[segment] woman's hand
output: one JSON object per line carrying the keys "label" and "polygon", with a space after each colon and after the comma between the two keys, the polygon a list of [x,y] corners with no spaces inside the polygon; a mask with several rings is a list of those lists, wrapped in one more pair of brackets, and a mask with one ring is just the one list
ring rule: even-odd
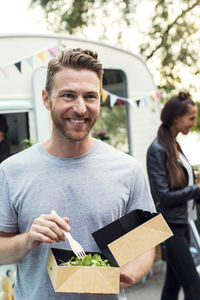
{"label": "woman's hand", "polygon": [[196,182],[200,189],[200,172],[199,170],[196,174]]}

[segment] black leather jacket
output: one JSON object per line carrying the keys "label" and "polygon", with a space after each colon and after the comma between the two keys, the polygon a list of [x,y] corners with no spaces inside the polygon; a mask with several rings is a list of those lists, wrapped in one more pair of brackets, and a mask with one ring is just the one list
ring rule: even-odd
{"label": "black leather jacket", "polygon": [[[150,185],[152,196],[156,205],[157,211],[161,212],[163,216],[168,223],[175,224],[184,224],[188,223],[187,205],[187,201],[191,199],[196,199],[199,203],[200,195],[200,189],[197,184],[191,186],[187,186],[181,189],[171,190],[167,173],[166,166],[166,152],[165,150],[156,139],[150,146],[147,152],[147,169]],[[180,151],[183,153],[179,144],[178,146]],[[184,167],[182,166],[184,171],[187,173]]]}

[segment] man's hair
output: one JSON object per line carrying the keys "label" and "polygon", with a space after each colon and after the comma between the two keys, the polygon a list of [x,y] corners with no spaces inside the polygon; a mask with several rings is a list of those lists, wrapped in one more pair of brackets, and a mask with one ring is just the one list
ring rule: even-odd
{"label": "man's hair", "polygon": [[101,92],[102,84],[103,70],[102,65],[98,59],[98,54],[92,50],[84,49],[76,48],[78,49],[70,49],[65,51],[61,51],[61,53],[56,57],[50,60],[48,64],[47,74],[46,81],[46,85],[45,89],[50,96],[52,90],[53,82],[55,74],[67,67],[79,70],[83,69],[90,70],[96,73],[100,81],[100,90]]}

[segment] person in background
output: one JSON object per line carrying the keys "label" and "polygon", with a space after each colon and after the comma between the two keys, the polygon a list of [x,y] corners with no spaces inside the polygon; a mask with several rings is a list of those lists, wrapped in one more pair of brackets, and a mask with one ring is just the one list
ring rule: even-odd
{"label": "person in background", "polygon": [[163,300],[177,300],[181,286],[184,290],[185,300],[200,300],[200,281],[189,247],[190,240],[189,233],[189,220],[195,220],[197,216],[196,211],[196,203],[200,197],[200,174],[197,175],[197,182],[195,185],[193,170],[176,139],[179,133],[186,135],[190,132],[191,128],[195,126],[195,121],[197,114],[197,107],[187,92],[182,92],[174,96],[166,103],[161,112],[161,124],[158,130],[157,137],[150,146],[147,152],[147,168],[151,191],[158,212],[162,213],[169,226],[174,234],[174,236],[165,242],[167,266],[166,276],[161,298]]}
{"label": "person in background", "polygon": [[[91,50],[71,49],[67,51],[62,51],[59,56],[52,59],[48,64],[46,86],[42,93],[44,105],[50,112],[52,120],[52,130],[51,137],[43,143],[38,143],[27,149],[10,157],[1,164],[0,171],[0,264],[8,264],[17,263],[17,278],[14,292],[15,300],[34,300],[38,299],[47,300],[91,300],[91,294],[55,293],[47,272],[47,264],[49,251],[51,247],[71,249],[62,230],[69,231],[69,219],[73,237],[79,241],[86,252],[100,252],[92,236],[93,232],[135,209],[142,209],[154,212],[155,208],[145,177],[137,161],[132,157],[115,149],[102,141],[92,138],[90,132],[100,113],[100,99],[103,70],[97,54]],[[140,280],[150,268],[154,259],[154,248],[121,268],[120,285],[121,289]],[[117,300],[124,292],[120,295],[102,295],[102,300]],[[56,211],[58,215],[51,214],[52,209]]]}
{"label": "person in background", "polygon": [[8,127],[6,119],[1,113],[0,115],[0,163],[4,160],[10,156],[10,149],[7,141],[7,137]]}

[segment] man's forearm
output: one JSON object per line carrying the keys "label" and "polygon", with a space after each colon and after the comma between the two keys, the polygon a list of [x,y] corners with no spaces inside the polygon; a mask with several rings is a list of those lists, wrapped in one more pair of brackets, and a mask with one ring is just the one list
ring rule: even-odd
{"label": "man's forearm", "polygon": [[[135,282],[138,282],[150,269],[153,263],[155,255],[155,249],[152,249],[137,258],[133,261],[121,267],[121,273],[127,274],[135,279]],[[121,288],[125,288],[125,287],[129,286],[129,284],[123,283],[121,284]]]}
{"label": "man's forearm", "polygon": [[21,234],[15,235],[11,237],[4,236],[0,236],[0,265],[3,265],[16,263],[28,253],[29,251],[27,247],[27,242],[26,233]]}

